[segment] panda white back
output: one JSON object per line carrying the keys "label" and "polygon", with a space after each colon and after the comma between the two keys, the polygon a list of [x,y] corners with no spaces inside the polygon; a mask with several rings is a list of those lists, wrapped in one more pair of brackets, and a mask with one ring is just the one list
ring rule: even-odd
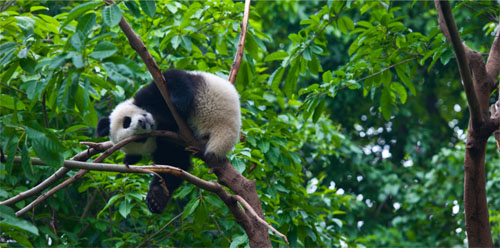
{"label": "panda white back", "polygon": [[204,80],[195,86],[193,105],[193,109],[188,118],[188,123],[193,131],[197,139],[202,139],[208,136],[208,140],[205,150],[205,154],[213,153],[216,157],[221,158],[225,157],[237,143],[239,141],[241,122],[239,96],[234,86],[228,81],[211,73],[195,71],[188,72]]}

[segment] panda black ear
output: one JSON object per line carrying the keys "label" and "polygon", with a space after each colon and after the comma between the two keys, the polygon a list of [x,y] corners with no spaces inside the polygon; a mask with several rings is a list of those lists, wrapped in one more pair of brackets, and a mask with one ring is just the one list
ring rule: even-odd
{"label": "panda black ear", "polygon": [[97,127],[97,133],[99,137],[109,136],[110,130],[110,119],[107,117],[101,117],[98,122]]}

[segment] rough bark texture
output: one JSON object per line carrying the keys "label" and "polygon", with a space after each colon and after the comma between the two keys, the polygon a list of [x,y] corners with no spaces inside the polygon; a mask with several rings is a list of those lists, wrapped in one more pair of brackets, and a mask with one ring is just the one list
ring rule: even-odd
{"label": "rough bark texture", "polygon": [[496,106],[489,106],[489,96],[497,86],[500,69],[500,43],[498,30],[492,45],[486,65],[482,55],[472,50],[462,43],[452,14],[452,10],[449,2],[435,0],[435,4],[439,17],[439,25],[448,42],[452,44],[457,58],[457,62],[467,99],[470,115],[467,137],[464,164],[464,204],[468,242],[470,247],[493,247],[487,202],[486,185],[485,157],[487,140],[494,132],[498,133],[500,129]]}

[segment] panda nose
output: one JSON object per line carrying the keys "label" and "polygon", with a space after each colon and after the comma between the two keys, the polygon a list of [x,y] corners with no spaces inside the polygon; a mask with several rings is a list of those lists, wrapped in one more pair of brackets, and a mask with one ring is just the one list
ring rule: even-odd
{"label": "panda nose", "polygon": [[145,121],[144,121],[140,119],[138,121],[139,126],[143,129],[145,129],[146,124]]}

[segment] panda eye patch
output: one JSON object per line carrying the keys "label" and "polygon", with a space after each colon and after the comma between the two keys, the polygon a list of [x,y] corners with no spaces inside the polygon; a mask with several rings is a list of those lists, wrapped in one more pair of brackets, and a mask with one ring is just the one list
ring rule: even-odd
{"label": "panda eye patch", "polygon": [[127,115],[124,119],[123,124],[123,128],[128,128],[130,126],[131,122],[131,118],[128,116]]}

